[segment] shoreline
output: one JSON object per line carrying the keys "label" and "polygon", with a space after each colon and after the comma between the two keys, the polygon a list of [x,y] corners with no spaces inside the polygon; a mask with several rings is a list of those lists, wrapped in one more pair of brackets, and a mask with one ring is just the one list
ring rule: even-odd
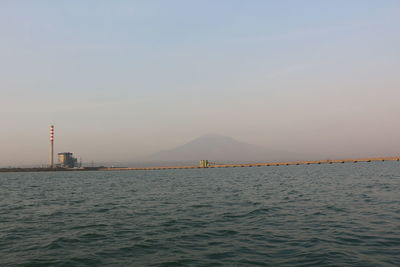
{"label": "shoreline", "polygon": [[0,172],[51,172],[70,171],[96,171],[101,169],[105,167],[99,167],[71,168],[47,168],[49,167],[43,168],[39,167],[35,168],[31,168],[31,167],[26,168],[20,167],[22,168],[17,167],[15,167],[10,168],[0,168]]}
{"label": "shoreline", "polygon": [[171,166],[149,167],[140,167],[136,168],[122,167],[106,167],[102,166],[96,167],[72,168],[28,168],[0,168],[0,172],[48,172],[71,171],[112,171],[135,170],[159,170],[182,169],[198,169],[221,168],[250,167],[273,166],[280,166],[303,165],[328,164],[349,163],[369,162],[400,161],[400,156],[396,157],[386,157],[364,158],[349,159],[327,160],[300,161],[280,162],[259,163],[237,164],[222,164],[206,166],[206,167],[197,165],[195,166]]}

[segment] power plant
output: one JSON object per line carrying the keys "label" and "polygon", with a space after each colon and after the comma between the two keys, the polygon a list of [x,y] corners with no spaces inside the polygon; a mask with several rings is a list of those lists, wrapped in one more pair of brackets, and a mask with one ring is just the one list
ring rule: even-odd
{"label": "power plant", "polygon": [[400,156],[368,158],[353,158],[345,159],[323,160],[296,161],[284,162],[263,162],[249,163],[219,164],[205,160],[200,160],[198,165],[165,166],[151,167],[117,167],[93,166],[93,162],[91,167],[82,167],[82,160],[78,160],[73,154],[72,152],[62,152],[58,153],[58,161],[56,165],[54,162],[54,125],[50,125],[50,134],[49,164],[46,166],[29,168],[23,167],[16,167],[0,168],[0,172],[20,172],[43,171],[75,171],[82,170],[89,171],[96,170],[105,171],[128,170],[159,170],[182,169],[200,169],[225,168],[248,167],[286,166],[297,165],[331,164],[348,163],[375,162],[395,161],[400,162]]}
{"label": "power plant", "polygon": [[72,168],[79,167],[78,161],[77,158],[73,157],[73,153],[69,152],[61,152],[63,153],[58,153],[58,162],[57,167],[66,168]]}
{"label": "power plant", "polygon": [[56,168],[54,167],[63,168],[72,168],[81,167],[81,163],[78,163],[78,159],[73,156],[73,153],[69,152],[62,152],[57,154],[58,156],[58,162],[55,166],[54,161],[54,125],[50,125],[50,139],[49,164],[49,168]]}

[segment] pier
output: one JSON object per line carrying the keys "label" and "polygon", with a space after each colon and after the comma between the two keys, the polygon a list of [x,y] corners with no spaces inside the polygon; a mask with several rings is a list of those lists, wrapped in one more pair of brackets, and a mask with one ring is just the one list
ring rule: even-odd
{"label": "pier", "polygon": [[0,168],[0,172],[32,172],[77,171],[110,171],[137,170],[143,170],[147,171],[154,170],[187,169],[201,169],[224,168],[251,167],[274,166],[308,165],[325,164],[339,164],[350,163],[373,162],[395,161],[400,162],[400,156],[396,157],[386,157],[364,158],[347,159],[325,160],[301,161],[277,162],[257,163],[235,164],[220,164],[210,163],[206,160],[201,160],[199,165],[187,166],[170,166],[148,167],[137,167],[133,168],[127,167],[93,167],[71,168],[64,168],[60,167],[54,168],[20,168],[16,167],[4,168]]}
{"label": "pier", "polygon": [[98,170],[159,170],[182,169],[188,169],[223,168],[250,167],[273,166],[280,166],[303,165],[328,164],[339,164],[350,163],[373,162],[396,161],[400,161],[400,156],[396,157],[388,157],[366,158],[347,159],[325,160],[301,161],[279,162],[256,163],[240,164],[213,164],[205,165],[203,159],[200,165],[196,166],[168,166],[154,167],[132,168],[102,168]]}

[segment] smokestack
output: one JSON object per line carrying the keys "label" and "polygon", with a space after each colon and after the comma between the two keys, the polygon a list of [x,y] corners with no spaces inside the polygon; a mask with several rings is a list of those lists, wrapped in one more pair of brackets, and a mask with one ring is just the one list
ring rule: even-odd
{"label": "smokestack", "polygon": [[54,125],[51,125],[50,128],[50,149],[49,162],[49,166],[50,168],[54,168]]}

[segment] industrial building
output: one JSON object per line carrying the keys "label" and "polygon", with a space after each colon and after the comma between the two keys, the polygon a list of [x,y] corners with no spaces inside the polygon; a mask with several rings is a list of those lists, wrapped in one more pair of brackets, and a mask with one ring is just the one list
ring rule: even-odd
{"label": "industrial building", "polygon": [[79,166],[77,158],[75,158],[73,157],[73,153],[69,152],[61,152],[63,153],[58,153],[58,162],[57,166],[59,167],[66,168],[72,168],[79,167]]}

